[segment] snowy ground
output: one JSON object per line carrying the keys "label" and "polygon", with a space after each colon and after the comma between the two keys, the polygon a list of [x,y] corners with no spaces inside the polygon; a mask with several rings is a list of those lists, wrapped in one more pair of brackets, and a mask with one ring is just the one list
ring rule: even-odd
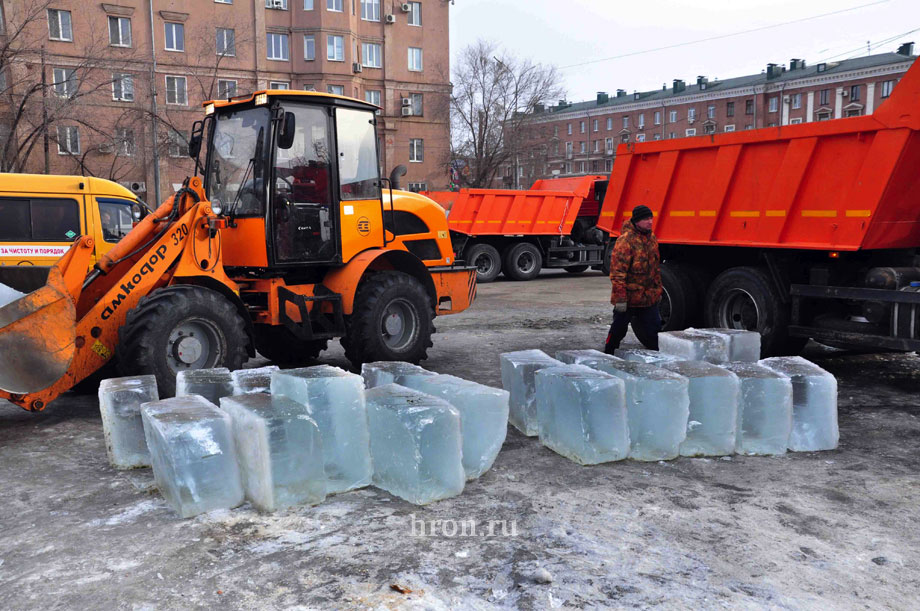
{"label": "snowy ground", "polygon": [[[627,607],[656,605],[668,608],[918,608],[920,604],[920,526],[917,521],[920,455],[920,358],[914,355],[860,355],[810,347],[805,354],[839,377],[841,441],[838,451],[769,458],[683,459],[665,463],[624,462],[580,468],[511,430],[493,470],[469,485],[462,496],[421,509],[372,488],[332,497],[321,506],[262,516],[248,507],[179,520],[151,487],[150,471],[118,472],[107,466],[97,403],[93,397],[65,396],[39,415],[0,405],[0,607],[7,609],[154,609],[407,608],[446,609]],[[511,350],[599,347],[607,328],[609,283],[596,272],[578,277],[552,273],[530,283],[499,282],[481,287],[473,311],[436,322],[439,329],[427,368],[499,386],[498,353]],[[337,343],[323,360],[345,365]]]}

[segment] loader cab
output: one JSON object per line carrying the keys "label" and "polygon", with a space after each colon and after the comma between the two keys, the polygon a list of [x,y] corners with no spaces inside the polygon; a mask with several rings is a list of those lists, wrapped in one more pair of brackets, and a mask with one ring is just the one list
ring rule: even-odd
{"label": "loader cab", "polygon": [[206,111],[209,117],[205,187],[213,207],[229,218],[232,231],[223,232],[224,267],[271,268],[283,273],[312,267],[321,268],[343,264],[360,251],[383,244],[382,206],[377,145],[375,106],[347,98],[312,92],[279,91],[258,93],[246,101],[209,104]]}

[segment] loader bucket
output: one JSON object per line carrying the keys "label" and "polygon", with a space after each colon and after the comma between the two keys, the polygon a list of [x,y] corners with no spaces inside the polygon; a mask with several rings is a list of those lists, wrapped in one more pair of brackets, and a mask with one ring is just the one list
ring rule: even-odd
{"label": "loader bucket", "polygon": [[0,389],[9,393],[24,394],[40,391],[57,382],[67,371],[75,354],[76,310],[72,295],[68,290],[61,272],[57,265],[50,270],[47,282],[44,286],[0,308]]}

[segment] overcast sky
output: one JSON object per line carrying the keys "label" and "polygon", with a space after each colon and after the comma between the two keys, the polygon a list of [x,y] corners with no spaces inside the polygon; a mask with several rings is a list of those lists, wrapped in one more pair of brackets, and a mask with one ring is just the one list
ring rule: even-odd
{"label": "overcast sky", "polygon": [[[656,89],[678,77],[693,83],[698,74],[722,79],[761,72],[769,62],[788,65],[790,58],[804,58],[809,65],[867,54],[867,41],[871,41],[872,53],[894,51],[900,42],[917,41],[915,53],[920,50],[920,30],[920,11],[920,0],[629,0],[456,0],[450,11],[450,43],[452,56],[478,38],[497,41],[513,54],[560,68],[569,101],[593,99],[597,91]],[[676,48],[653,50],[676,44]],[[635,55],[594,62],[629,54]]]}

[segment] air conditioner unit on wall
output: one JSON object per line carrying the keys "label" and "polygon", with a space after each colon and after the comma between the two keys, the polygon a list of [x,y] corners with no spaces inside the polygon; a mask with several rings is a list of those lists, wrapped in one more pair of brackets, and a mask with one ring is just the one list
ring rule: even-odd
{"label": "air conditioner unit on wall", "polygon": [[411,7],[409,3],[402,3],[401,6],[401,11],[405,13],[407,13],[411,11]]}
{"label": "air conditioner unit on wall", "polygon": [[284,0],[273,0],[273,8],[279,9],[283,9],[284,7]]}
{"label": "air conditioner unit on wall", "polygon": [[126,181],[118,183],[126,188],[135,193],[146,193],[146,183],[142,181]]}
{"label": "air conditioner unit on wall", "polygon": [[395,15],[391,14],[387,14],[385,17],[385,23],[389,24],[393,24],[397,21]]}
{"label": "air conditioner unit on wall", "polygon": [[409,106],[405,106],[401,108],[401,113],[403,117],[413,116],[413,111],[411,107]]}
{"label": "air conditioner unit on wall", "polygon": [[403,97],[405,98],[401,98],[401,105],[404,107],[411,106],[411,99],[409,98]]}
{"label": "air conditioner unit on wall", "polygon": [[361,73],[363,69],[362,64],[358,62],[354,62],[353,65],[353,72],[356,73]]}

